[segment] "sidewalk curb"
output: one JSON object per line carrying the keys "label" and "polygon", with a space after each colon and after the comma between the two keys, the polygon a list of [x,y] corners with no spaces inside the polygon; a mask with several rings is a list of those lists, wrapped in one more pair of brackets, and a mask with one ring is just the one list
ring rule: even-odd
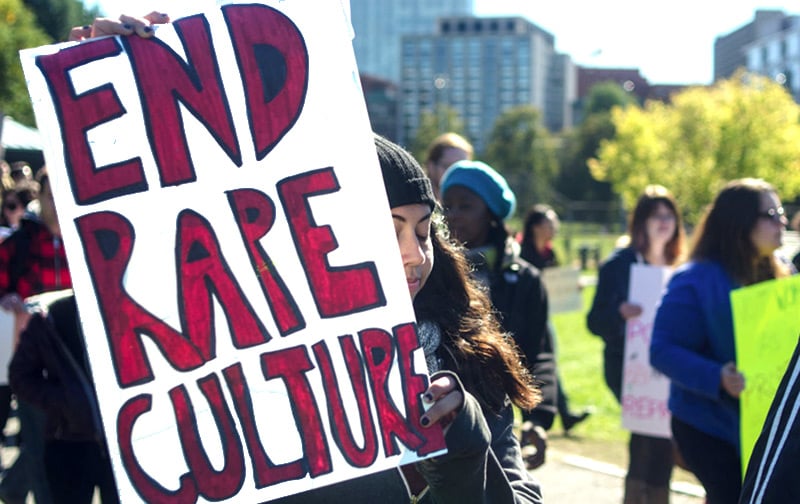
{"label": "sidewalk curb", "polygon": [[[556,454],[564,464],[570,465],[570,466],[624,479],[626,474],[626,470],[613,464],[599,461],[578,455],[560,454]],[[700,498],[705,498],[705,491],[701,486],[686,482],[676,482],[672,481],[669,488],[673,492]],[[548,456],[553,454],[548,451]]]}

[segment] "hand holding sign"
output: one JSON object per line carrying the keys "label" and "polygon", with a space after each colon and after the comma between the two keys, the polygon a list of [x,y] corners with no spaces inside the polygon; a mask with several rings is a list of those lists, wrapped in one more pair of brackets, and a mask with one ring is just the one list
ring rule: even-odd
{"label": "hand holding sign", "polygon": [[744,389],[745,387],[745,379],[743,374],[738,371],[735,362],[728,362],[721,368],[720,375],[720,383],[724,391],[734,398],[738,398]]}
{"label": "hand holding sign", "polygon": [[628,302],[624,302],[620,304],[619,309],[620,314],[624,320],[628,320],[641,315],[643,311],[642,307],[640,305]]}
{"label": "hand holding sign", "polygon": [[117,21],[109,18],[96,18],[92,24],[79,27],[73,27],[70,32],[68,39],[70,41],[80,41],[103,36],[116,35],[121,35],[126,36],[135,34],[146,38],[154,36],[154,31],[150,25],[169,23],[170,19],[167,14],[154,11],[140,18],[123,15]]}
{"label": "hand holding sign", "polygon": [[464,394],[456,377],[448,373],[433,378],[431,384],[423,397],[424,402],[432,405],[421,419],[420,422],[423,427],[428,427],[438,423],[444,428],[445,433],[463,405],[464,399]]}

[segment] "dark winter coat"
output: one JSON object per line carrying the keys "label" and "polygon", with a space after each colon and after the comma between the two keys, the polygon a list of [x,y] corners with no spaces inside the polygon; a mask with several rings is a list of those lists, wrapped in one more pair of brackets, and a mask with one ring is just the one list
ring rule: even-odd
{"label": "dark winter coat", "polygon": [[503,503],[519,503],[542,504],[540,485],[530,475],[523,464],[518,441],[513,429],[513,413],[510,403],[498,414],[482,410],[477,400],[465,391],[466,400],[463,407],[445,435],[448,454],[416,463],[415,467],[428,484],[428,489],[415,501],[408,489],[405,477],[399,469],[392,469],[273,501],[277,504],[302,504],[355,503],[406,504],[413,502],[432,504]]}
{"label": "dark winter coat", "polygon": [[592,333],[601,337],[605,343],[604,356],[604,371],[606,383],[618,401],[621,401],[622,378],[624,358],[625,338],[625,330],[626,322],[619,312],[620,305],[628,300],[631,266],[637,262],[637,254],[633,248],[617,249],[600,267],[598,275],[598,281],[592,305],[587,317],[587,326]]}
{"label": "dark winter coat", "polygon": [[45,435],[47,439],[56,439],[66,441],[89,441],[101,439],[100,417],[87,359],[83,338],[79,328],[74,295],[70,295],[52,303],[49,307],[47,317],[41,313],[34,314],[20,338],[20,342],[9,366],[9,379],[13,390],[18,397],[44,411],[47,416]]}
{"label": "dark winter coat", "polygon": [[503,329],[511,334],[524,355],[537,383],[541,389],[543,401],[525,417],[546,430],[552,426],[556,412],[556,364],[554,354],[553,337],[548,325],[548,298],[539,270],[520,257],[518,245],[512,239],[508,239],[500,257],[495,261],[493,266],[477,260],[473,253],[470,257],[477,277],[488,277],[491,299]]}

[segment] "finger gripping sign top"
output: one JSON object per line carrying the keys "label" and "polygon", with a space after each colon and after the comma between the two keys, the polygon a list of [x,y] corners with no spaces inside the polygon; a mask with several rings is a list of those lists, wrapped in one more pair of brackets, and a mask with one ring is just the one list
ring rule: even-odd
{"label": "finger gripping sign top", "polygon": [[45,153],[105,430],[123,502],[262,501],[312,489],[444,452],[442,430],[419,425],[427,377],[351,47],[348,22],[338,1],[286,2],[231,4],[159,27],[153,39],[111,37],[21,51],[21,56],[38,124],[45,140]]}

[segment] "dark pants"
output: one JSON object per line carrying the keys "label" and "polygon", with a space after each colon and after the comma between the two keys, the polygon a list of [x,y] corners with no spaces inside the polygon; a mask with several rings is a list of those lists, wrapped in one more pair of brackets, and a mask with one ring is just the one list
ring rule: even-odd
{"label": "dark pants", "polygon": [[672,428],[673,436],[689,469],[693,472],[705,489],[707,497],[706,504],[736,504],[739,498],[742,477],[740,453],[736,446],[720,439],[709,435],[672,416]]}
{"label": "dark pants", "polygon": [[627,477],[633,479],[644,481],[647,485],[655,487],[664,487],[669,485],[674,464],[672,443],[671,439],[661,438],[637,434],[631,434],[629,445],[629,467]]}
{"label": "dark pants", "polygon": [[110,461],[107,454],[98,443],[92,441],[80,442],[53,440],[47,442],[45,449],[45,467],[48,480],[53,497],[54,504],[91,504],[95,488],[99,487],[101,500],[103,504],[115,503],[119,502]]}
{"label": "dark pants", "polygon": [[604,378],[609,389],[620,404],[621,404],[623,373],[624,354],[617,349],[610,349],[607,346],[604,351]]}
{"label": "dark pants", "polygon": [[18,398],[17,402],[21,441],[19,455],[12,466],[8,469],[5,476],[0,484],[0,493],[15,499],[24,499],[30,489],[32,490],[37,504],[48,504],[52,502],[44,471],[44,434],[46,417],[44,412]]}
{"label": "dark pants", "polygon": [[557,376],[557,403],[557,407],[558,415],[562,417],[562,420],[572,414],[569,405],[569,401],[567,396],[561,384],[562,384],[560,376]]}
{"label": "dark pants", "polygon": [[12,393],[9,385],[0,385],[0,442],[5,443],[5,437],[3,431],[4,428],[10,415]]}

